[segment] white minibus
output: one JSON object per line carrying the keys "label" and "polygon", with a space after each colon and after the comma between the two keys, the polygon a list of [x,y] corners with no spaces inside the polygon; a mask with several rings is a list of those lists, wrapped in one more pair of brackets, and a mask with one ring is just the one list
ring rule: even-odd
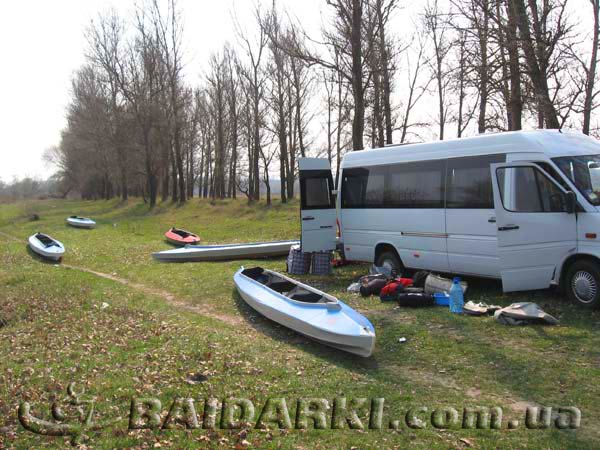
{"label": "white minibus", "polygon": [[583,306],[592,308],[600,305],[600,142],[583,134],[553,130],[539,130],[485,134],[476,137],[350,152],[343,158],[335,187],[328,160],[316,158],[300,158],[302,249],[309,252],[340,248],[347,260],[365,261],[402,270],[406,268],[501,279],[504,292],[543,289],[555,284],[563,287],[570,299]]}

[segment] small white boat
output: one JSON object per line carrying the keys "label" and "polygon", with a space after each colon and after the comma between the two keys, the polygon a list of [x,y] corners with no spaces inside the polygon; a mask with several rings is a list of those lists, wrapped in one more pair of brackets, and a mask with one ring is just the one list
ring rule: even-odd
{"label": "small white boat", "polygon": [[57,261],[61,259],[65,252],[64,245],[59,241],[41,233],[37,233],[29,237],[28,242],[32,251],[45,258]]}
{"label": "small white boat", "polygon": [[276,272],[258,267],[245,270],[243,266],[234,276],[234,282],[238,291],[246,303],[266,317],[280,324],[329,346],[364,357],[370,356],[374,350],[375,340],[375,330],[369,320],[338,299],[332,296]]}
{"label": "small white boat", "polygon": [[74,227],[90,229],[95,228],[96,224],[97,223],[93,220],[89,218],[82,217],[76,216],[71,216],[66,219],[66,220],[68,224]]}
{"label": "small white boat", "polygon": [[256,243],[230,244],[218,245],[186,245],[185,247],[153,253],[153,258],[162,262],[212,261],[242,259],[250,259],[272,257],[276,256],[287,255],[291,247],[301,242],[294,240],[292,241],[279,241]]}

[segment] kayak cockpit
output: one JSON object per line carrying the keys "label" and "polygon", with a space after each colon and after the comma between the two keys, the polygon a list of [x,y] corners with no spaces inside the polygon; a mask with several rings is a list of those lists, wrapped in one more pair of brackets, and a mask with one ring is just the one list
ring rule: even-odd
{"label": "kayak cockpit", "polygon": [[276,273],[259,267],[244,269],[241,273],[245,276],[252,279],[270,289],[292,300],[303,303],[332,305],[339,305],[337,299],[319,291],[313,289],[307,286]]}
{"label": "kayak cockpit", "polygon": [[48,236],[41,233],[36,233],[35,237],[44,247],[48,248],[54,246],[60,247],[57,242]]}
{"label": "kayak cockpit", "polygon": [[180,229],[173,227],[170,231],[174,234],[175,234],[183,238],[186,238],[191,236],[193,237],[197,237],[194,234],[185,230]]}

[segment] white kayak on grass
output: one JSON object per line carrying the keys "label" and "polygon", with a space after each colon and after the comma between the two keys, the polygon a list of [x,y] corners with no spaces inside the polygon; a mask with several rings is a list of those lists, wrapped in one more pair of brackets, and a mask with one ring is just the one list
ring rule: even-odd
{"label": "white kayak on grass", "polygon": [[71,216],[66,219],[67,223],[73,227],[90,229],[95,228],[96,224],[97,223],[93,220],[89,218],[82,217],[76,216]]}
{"label": "white kayak on grass", "polygon": [[57,261],[61,259],[65,252],[64,245],[59,241],[41,233],[37,233],[29,237],[28,242],[32,251],[45,258]]}
{"label": "white kayak on grass", "polygon": [[279,241],[255,243],[230,244],[216,245],[187,245],[182,248],[175,249],[152,253],[153,258],[162,262],[212,261],[216,261],[240,259],[249,259],[262,258],[287,255],[291,247],[300,243],[297,239],[292,241]]}
{"label": "white kayak on grass", "polygon": [[375,330],[369,320],[335,297],[276,272],[258,267],[246,270],[242,267],[234,276],[234,282],[238,291],[246,303],[264,316],[295,331],[329,346],[364,357],[370,356],[374,350],[375,340]]}

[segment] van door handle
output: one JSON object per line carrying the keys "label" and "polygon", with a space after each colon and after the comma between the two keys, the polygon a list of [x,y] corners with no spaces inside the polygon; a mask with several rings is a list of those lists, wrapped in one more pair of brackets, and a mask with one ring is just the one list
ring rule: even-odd
{"label": "van door handle", "polygon": [[496,223],[496,217],[490,217],[488,220],[489,223]]}
{"label": "van door handle", "polygon": [[498,227],[498,231],[505,231],[516,230],[520,228],[518,225],[506,225],[508,226]]}
{"label": "van door handle", "polygon": [[327,226],[320,226],[320,229],[330,229],[334,227],[331,225]]}
{"label": "van door handle", "polygon": [[306,221],[315,220],[315,218],[311,216],[306,217],[302,218],[303,221]]}

